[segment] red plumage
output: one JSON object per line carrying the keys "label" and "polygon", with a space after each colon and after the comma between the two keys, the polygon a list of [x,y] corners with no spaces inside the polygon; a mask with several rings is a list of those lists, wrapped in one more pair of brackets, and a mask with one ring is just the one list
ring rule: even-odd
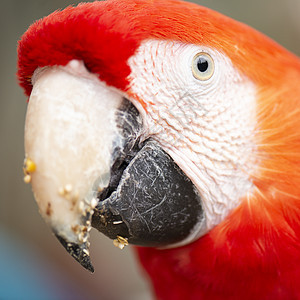
{"label": "red plumage", "polygon": [[230,57],[236,67],[256,84],[258,89],[256,142],[258,150],[256,154],[259,165],[252,178],[256,188],[252,195],[242,200],[241,205],[233,211],[227,219],[197,241],[180,248],[161,250],[150,248],[138,248],[137,252],[144,267],[152,280],[158,299],[300,299],[300,152],[300,85],[300,64],[299,59],[269,39],[245,25],[239,23],[203,7],[178,1],[147,0],[135,1],[121,1],[95,2],[56,12],[32,25],[19,43],[19,79],[27,94],[31,92],[31,76],[37,67],[67,64],[72,59],[82,60],[90,71],[97,74],[108,84],[125,91],[128,87],[130,70],[127,61],[143,40],[152,38],[206,45],[217,49]]}

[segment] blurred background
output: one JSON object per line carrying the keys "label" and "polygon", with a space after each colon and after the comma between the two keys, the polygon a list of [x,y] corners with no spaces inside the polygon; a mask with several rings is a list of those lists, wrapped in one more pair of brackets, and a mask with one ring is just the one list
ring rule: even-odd
{"label": "blurred background", "polygon": [[[1,98],[0,105],[0,149],[1,153],[0,192],[0,299],[100,299],[107,300],[128,299],[152,299],[150,287],[144,278],[144,274],[135,260],[133,251],[128,247],[122,251],[114,247],[110,240],[93,231],[91,235],[91,255],[96,272],[92,274],[86,271],[68,255],[52,234],[40,216],[29,185],[23,183],[22,165],[24,156],[23,141],[23,131],[26,109],[26,99],[16,81],[16,49],[18,40],[32,22],[56,10],[81,1],[63,0],[1,0],[0,13],[1,52],[0,87]],[[253,0],[249,1],[233,0],[200,0],[195,2],[214,9],[233,18],[248,24],[266,34],[296,54],[300,55],[300,0]]]}

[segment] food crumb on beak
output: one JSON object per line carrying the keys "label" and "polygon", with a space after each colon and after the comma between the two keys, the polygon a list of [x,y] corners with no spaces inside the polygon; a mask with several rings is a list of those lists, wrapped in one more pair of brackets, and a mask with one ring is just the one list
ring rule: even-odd
{"label": "food crumb on beak", "polygon": [[90,254],[88,249],[83,249],[83,252],[87,255],[89,256]]}
{"label": "food crumb on beak", "polygon": [[67,185],[64,186],[66,187],[60,187],[58,191],[59,195],[64,197],[67,198],[68,198],[73,189],[73,188],[71,184],[67,184]]}
{"label": "food crumb on beak", "polygon": [[36,165],[30,158],[26,158],[25,157],[23,166],[24,178],[24,182],[26,183],[30,183],[31,181],[31,173],[34,173],[36,169]]}
{"label": "food crumb on beak", "polygon": [[[68,200],[71,201],[72,205],[72,208],[70,209],[74,209],[78,201],[79,197],[79,193],[77,190],[73,191],[73,186],[70,184],[68,184],[63,187],[60,187],[58,190],[58,194]],[[79,209],[80,211],[80,208]]]}
{"label": "food crumb on beak", "polygon": [[122,249],[120,250],[124,249],[124,247],[128,245],[128,239],[121,236],[117,236],[117,239],[114,239],[113,242],[114,246],[115,246],[120,249]]}

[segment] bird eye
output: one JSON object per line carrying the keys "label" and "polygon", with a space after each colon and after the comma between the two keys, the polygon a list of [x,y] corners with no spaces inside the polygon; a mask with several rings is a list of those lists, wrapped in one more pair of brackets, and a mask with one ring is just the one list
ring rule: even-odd
{"label": "bird eye", "polygon": [[212,58],[209,54],[202,52],[200,52],[194,56],[192,64],[192,68],[193,76],[197,79],[202,80],[200,81],[205,81],[211,78],[214,73],[214,62]]}

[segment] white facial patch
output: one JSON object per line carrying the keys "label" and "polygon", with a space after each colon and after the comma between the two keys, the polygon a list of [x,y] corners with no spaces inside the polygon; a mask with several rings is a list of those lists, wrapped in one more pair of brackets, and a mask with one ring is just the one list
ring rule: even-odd
{"label": "white facial patch", "polygon": [[[132,71],[130,77],[131,85],[129,90],[147,103],[147,113],[142,109],[137,100],[131,99],[142,115],[146,132],[145,138],[150,136],[159,142],[163,148],[193,182],[201,194],[204,210],[205,219],[184,243],[188,243],[204,234],[222,221],[240,202],[251,191],[252,183],[249,178],[255,167],[255,157],[253,153],[255,151],[254,134],[256,122],[256,92],[254,84],[234,67],[230,59],[222,53],[210,48],[176,42],[148,40],[141,45],[135,55],[128,60]],[[194,77],[192,71],[192,64],[194,56],[201,52],[208,53],[214,61],[214,74],[209,80],[202,81]]]}

